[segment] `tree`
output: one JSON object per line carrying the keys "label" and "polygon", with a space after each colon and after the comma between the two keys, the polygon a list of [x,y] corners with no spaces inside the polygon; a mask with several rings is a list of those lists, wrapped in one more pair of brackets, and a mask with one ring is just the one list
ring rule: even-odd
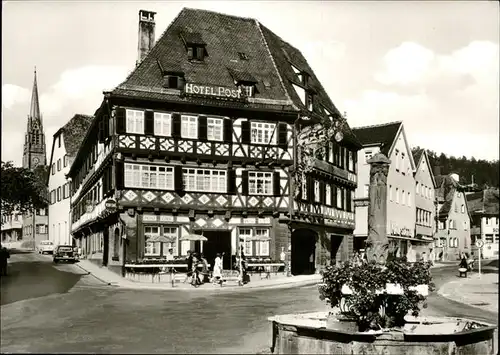
{"label": "tree", "polygon": [[45,167],[38,167],[33,171],[20,167],[15,167],[12,162],[3,162],[2,160],[0,173],[1,181],[0,199],[2,215],[11,215],[15,210],[23,214],[34,209],[43,208],[47,206],[47,188],[45,184],[47,171]]}

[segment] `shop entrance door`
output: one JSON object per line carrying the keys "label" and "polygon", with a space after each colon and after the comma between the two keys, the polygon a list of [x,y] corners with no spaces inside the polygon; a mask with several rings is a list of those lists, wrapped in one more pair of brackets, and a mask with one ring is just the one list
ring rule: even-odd
{"label": "shop entrance door", "polygon": [[315,274],[315,251],[317,234],[311,230],[303,229],[293,231],[291,241],[291,271],[293,275]]}
{"label": "shop entrance door", "polygon": [[231,235],[230,231],[221,230],[223,231],[204,231],[203,234],[207,239],[203,244],[203,253],[211,267],[213,269],[214,262],[217,253],[224,253],[223,262],[223,267],[225,270],[230,269],[231,243]]}

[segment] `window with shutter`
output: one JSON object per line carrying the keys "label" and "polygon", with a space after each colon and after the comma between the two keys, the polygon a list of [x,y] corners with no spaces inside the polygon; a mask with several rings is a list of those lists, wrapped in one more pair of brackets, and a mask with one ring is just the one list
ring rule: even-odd
{"label": "window with shutter", "polygon": [[232,142],[232,120],[229,118],[227,118],[223,120],[224,124],[224,141],[225,143],[229,143]]}
{"label": "window with shutter", "polygon": [[181,134],[181,118],[180,114],[176,113],[173,113],[172,116],[172,136],[178,138],[180,138]]}
{"label": "window with shutter", "polygon": [[[207,117],[205,116],[199,116],[198,119],[198,139],[201,140],[206,141],[207,139]],[[183,117],[183,137],[184,135],[184,115]]]}
{"label": "window with shutter", "polygon": [[[206,118],[206,139],[210,140],[221,141],[222,141],[223,135],[223,122],[224,120],[220,118],[216,118],[208,117],[210,118]],[[202,124],[200,120],[200,125]]]}
{"label": "window with shutter", "polygon": [[182,172],[182,166],[175,166],[174,169],[174,183],[175,191],[179,193],[180,192],[184,190]]}
{"label": "window with shutter", "polygon": [[248,171],[243,171],[242,174],[242,194],[246,196],[249,194],[249,178]]}
{"label": "window with shutter", "polygon": [[147,135],[154,135],[154,112],[150,110],[148,110],[145,112],[144,123],[144,133]]}
{"label": "window with shutter", "polygon": [[279,147],[285,150],[286,150],[287,146],[287,124],[285,123],[279,123],[278,128],[279,132],[278,139],[278,143]]}
{"label": "window with shutter", "polygon": [[117,108],[115,111],[116,128],[116,132],[117,134],[121,134],[125,133],[126,128],[126,124],[125,109],[123,108]]}
{"label": "window with shutter", "polygon": [[281,195],[280,182],[280,173],[278,172],[274,172],[273,175],[273,188],[274,196],[279,196]]}
{"label": "window with shutter", "polygon": [[245,144],[249,144],[250,142],[250,122],[248,121],[242,121],[241,124],[241,142]]}

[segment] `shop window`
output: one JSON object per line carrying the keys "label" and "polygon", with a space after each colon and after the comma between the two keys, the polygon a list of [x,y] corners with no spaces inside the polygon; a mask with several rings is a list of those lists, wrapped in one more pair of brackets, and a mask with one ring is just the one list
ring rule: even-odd
{"label": "shop window", "polygon": [[488,243],[493,243],[493,234],[486,234],[485,237],[485,242]]}
{"label": "shop window", "polygon": [[149,242],[149,240],[158,240],[159,236],[160,236],[159,227],[157,226],[145,226],[144,228],[145,244],[145,256],[159,256],[160,254],[160,242],[152,241],[154,242]]}
{"label": "shop window", "polygon": [[461,206],[461,213],[465,213],[465,206],[463,203]]}
{"label": "shop window", "polygon": [[178,227],[164,226],[163,229],[163,236],[168,240],[171,242],[163,243],[163,255],[167,255],[169,249],[172,249],[173,253],[174,256],[178,256]]}
{"label": "shop window", "polygon": [[253,254],[253,246],[252,237],[253,233],[251,228],[239,228],[239,234],[240,242],[241,240],[244,244],[244,252],[245,256],[252,256]]}

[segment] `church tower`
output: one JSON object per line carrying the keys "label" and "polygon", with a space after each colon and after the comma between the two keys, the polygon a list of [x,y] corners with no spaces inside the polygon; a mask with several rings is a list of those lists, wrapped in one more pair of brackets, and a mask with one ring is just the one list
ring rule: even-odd
{"label": "church tower", "polygon": [[25,138],[23,154],[23,168],[33,169],[39,165],[47,165],[46,156],[46,149],[45,138],[40,110],[36,73],[36,69],[35,67],[34,76],[34,82],[33,86],[30,111],[27,122],[27,130],[25,134]]}

